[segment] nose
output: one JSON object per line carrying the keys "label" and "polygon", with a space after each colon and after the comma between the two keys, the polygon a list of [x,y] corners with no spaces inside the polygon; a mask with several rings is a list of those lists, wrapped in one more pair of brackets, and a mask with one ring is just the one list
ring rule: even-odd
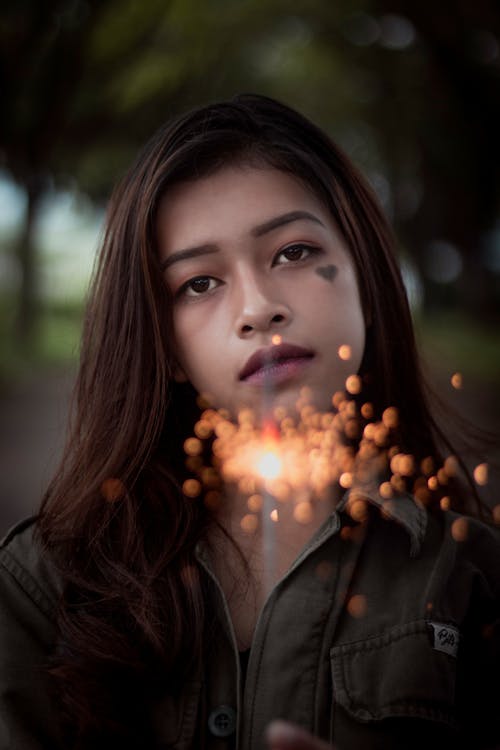
{"label": "nose", "polygon": [[284,327],[290,322],[292,315],[288,305],[276,298],[272,290],[267,290],[254,279],[247,275],[244,281],[239,287],[237,294],[240,298],[240,309],[236,319],[236,329],[239,337],[246,338],[257,332],[264,332]]}

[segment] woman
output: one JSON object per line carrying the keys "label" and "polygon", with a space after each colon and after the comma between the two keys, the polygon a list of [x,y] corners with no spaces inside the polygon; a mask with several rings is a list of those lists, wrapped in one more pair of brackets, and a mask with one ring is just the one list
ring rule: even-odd
{"label": "woman", "polygon": [[[266,737],[272,747],[319,748],[332,741],[340,750],[432,746],[492,747],[499,738],[492,711],[498,691],[492,667],[498,651],[499,544],[493,527],[461,515],[474,498],[456,483],[449,441],[434,419],[422,383],[407,302],[388,227],[368,187],[347,159],[318,128],[284,105],[262,96],[245,95],[191,112],[169,124],[152,139],[115,192],[86,317],[72,426],[62,464],[44,499],[39,517],[13,530],[2,545],[0,710],[6,747],[89,747],[262,748]],[[272,560],[266,550],[267,508],[237,476],[228,476],[219,444],[214,467],[185,459],[184,448],[197,424],[210,422],[197,393],[216,407],[206,433],[222,437],[249,411],[257,433],[280,414],[280,439],[297,431],[294,420],[305,414],[328,435],[334,419],[346,472],[326,485],[301,484],[305,513],[298,522],[295,497],[276,506]],[[206,482],[205,494],[190,491],[193,471]],[[271,724],[273,719],[288,719],[301,727]],[[250,509],[259,524],[242,524]]]}

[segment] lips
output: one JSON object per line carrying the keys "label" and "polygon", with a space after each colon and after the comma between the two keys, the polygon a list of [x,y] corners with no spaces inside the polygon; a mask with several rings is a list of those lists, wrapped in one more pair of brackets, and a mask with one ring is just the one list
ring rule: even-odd
{"label": "lips", "polygon": [[279,345],[263,348],[256,351],[247,361],[245,365],[239,374],[239,380],[246,380],[251,379],[255,381],[265,377],[266,373],[272,375],[283,375],[295,373],[298,367],[301,363],[305,363],[314,357],[314,352],[299,346],[283,343]]}

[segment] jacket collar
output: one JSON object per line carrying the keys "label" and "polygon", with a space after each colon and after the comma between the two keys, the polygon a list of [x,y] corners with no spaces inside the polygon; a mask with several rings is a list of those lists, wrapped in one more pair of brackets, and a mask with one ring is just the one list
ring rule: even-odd
{"label": "jacket collar", "polygon": [[[416,557],[420,552],[427,526],[427,513],[425,507],[414,497],[407,493],[396,496],[388,500],[381,497],[377,490],[363,488],[362,498],[378,508],[385,516],[398,523],[406,530],[410,538],[410,557]],[[344,494],[337,508],[338,513],[346,511],[355,498],[351,496],[351,490]]]}

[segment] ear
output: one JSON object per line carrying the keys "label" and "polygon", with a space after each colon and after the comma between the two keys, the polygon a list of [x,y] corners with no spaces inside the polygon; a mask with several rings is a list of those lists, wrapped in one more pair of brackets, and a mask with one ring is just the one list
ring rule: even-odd
{"label": "ear", "polygon": [[180,383],[184,383],[188,382],[188,378],[186,374],[182,368],[177,362],[174,369],[174,378],[175,382]]}

